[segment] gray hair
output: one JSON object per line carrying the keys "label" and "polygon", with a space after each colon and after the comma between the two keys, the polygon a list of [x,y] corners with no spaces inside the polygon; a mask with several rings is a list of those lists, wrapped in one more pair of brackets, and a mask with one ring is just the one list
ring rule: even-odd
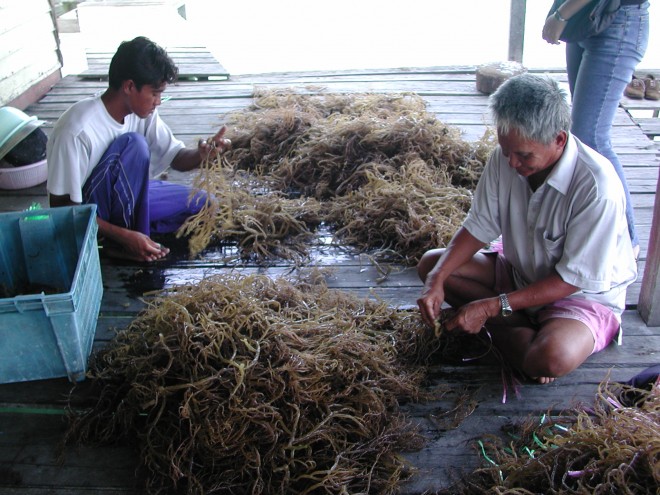
{"label": "gray hair", "polygon": [[556,81],[548,77],[525,73],[511,78],[504,82],[489,98],[489,106],[499,133],[507,134],[514,130],[525,139],[543,144],[550,144],[561,130],[569,132],[571,124],[571,110],[566,98],[566,91],[560,88]]}

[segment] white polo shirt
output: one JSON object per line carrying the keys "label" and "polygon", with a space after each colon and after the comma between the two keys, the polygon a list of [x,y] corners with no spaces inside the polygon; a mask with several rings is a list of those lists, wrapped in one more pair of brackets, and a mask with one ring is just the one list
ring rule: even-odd
{"label": "white polo shirt", "polygon": [[150,175],[153,177],[168,167],[180,149],[185,147],[184,143],[175,138],[168,126],[160,118],[156,110],[144,120],[134,114],[126,116],[123,124],[118,123],[108,112],[99,95],[78,102],[68,109],[57,122],[47,142],[47,152],[48,174],[47,188],[50,193],[56,195],[69,195],[73,202],[82,202],[82,187],[108,147],[119,136],[128,132],[136,132],[146,137],[151,155]]}
{"label": "white polo shirt", "polygon": [[518,288],[522,288],[537,280],[547,277],[554,268],[564,281],[582,289],[569,297],[592,300],[609,307],[619,316],[625,308],[625,290],[636,278],[637,270],[625,215],[625,197],[622,184],[611,163],[605,158],[569,134],[567,144],[560,159],[546,180],[536,191],[532,191],[527,180],[510,167],[499,145],[491,155],[476,189],[472,205],[463,226],[479,240],[488,243],[502,235],[503,254],[513,267],[514,284]]}

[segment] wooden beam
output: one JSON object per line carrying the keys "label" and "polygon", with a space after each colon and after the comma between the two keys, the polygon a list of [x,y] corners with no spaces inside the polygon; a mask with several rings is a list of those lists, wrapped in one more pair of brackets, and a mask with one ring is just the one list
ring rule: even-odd
{"label": "wooden beam", "polygon": [[660,229],[658,225],[660,221],[660,203],[659,199],[660,189],[660,181],[657,182],[656,189],[656,193],[646,263],[642,280],[641,288],[638,305],[638,311],[648,326],[660,326]]}
{"label": "wooden beam", "polygon": [[526,0],[511,0],[511,2],[509,36],[509,41],[508,60],[522,63],[523,56],[525,23],[526,11]]}
{"label": "wooden beam", "polygon": [[56,50],[57,56],[61,66],[65,65],[64,64],[63,57],[61,50],[61,43],[58,30],[57,19],[55,4],[54,0],[48,0],[50,7],[50,11],[51,17],[53,24],[53,34],[55,39],[56,45]]}
{"label": "wooden beam", "polygon": [[38,101],[51,90],[53,86],[59,82],[62,78],[61,69],[58,69],[45,76],[40,80],[36,82],[18,96],[6,104],[8,106],[12,106],[22,110]]}

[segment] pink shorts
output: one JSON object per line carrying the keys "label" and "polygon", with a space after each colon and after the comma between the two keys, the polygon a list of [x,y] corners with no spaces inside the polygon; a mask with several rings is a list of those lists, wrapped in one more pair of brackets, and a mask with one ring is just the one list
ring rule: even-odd
{"label": "pink shorts", "polygon": [[[539,324],[554,318],[566,318],[580,321],[588,327],[594,339],[594,347],[591,354],[601,351],[615,339],[621,330],[620,323],[613,311],[602,304],[584,299],[570,298],[564,298],[541,308],[533,317],[534,321]],[[498,255],[495,264],[495,290],[500,293],[516,290],[513,284],[512,267],[502,253],[489,253]]]}

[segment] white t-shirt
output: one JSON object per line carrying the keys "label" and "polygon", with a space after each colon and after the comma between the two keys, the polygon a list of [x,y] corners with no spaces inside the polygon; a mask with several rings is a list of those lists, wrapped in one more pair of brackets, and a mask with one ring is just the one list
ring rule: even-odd
{"label": "white t-shirt", "polygon": [[625,215],[625,197],[622,184],[611,163],[606,159],[570,134],[564,152],[544,183],[533,192],[527,180],[510,167],[499,146],[491,156],[476,189],[471,209],[463,225],[478,240],[488,243],[502,235],[503,254],[512,265],[515,287],[521,288],[548,276],[554,268],[564,281],[582,289],[569,297],[581,298],[596,301],[610,308],[619,316],[625,307],[625,290],[636,278],[637,270]]}
{"label": "white t-shirt", "polygon": [[57,122],[47,142],[47,153],[48,173],[47,190],[54,195],[69,195],[71,200],[78,203],[82,202],[82,187],[108,147],[119,136],[128,132],[136,132],[145,136],[151,153],[150,173],[152,177],[161,172],[169,166],[179,150],[185,147],[184,143],[175,138],[168,126],[162,121],[156,111],[143,120],[133,113],[125,117],[123,124],[118,123],[108,112],[99,95],[77,102],[64,113]]}

